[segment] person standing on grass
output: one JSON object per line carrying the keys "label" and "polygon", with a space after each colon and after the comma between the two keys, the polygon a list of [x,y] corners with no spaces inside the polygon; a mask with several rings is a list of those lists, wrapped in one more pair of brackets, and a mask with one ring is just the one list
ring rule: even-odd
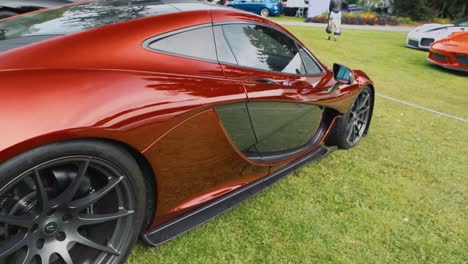
{"label": "person standing on grass", "polygon": [[337,37],[342,34],[341,33],[342,11],[347,5],[347,3],[343,0],[331,0],[330,3],[329,8],[329,12],[328,25],[326,29],[326,30],[328,34],[328,38],[326,39],[330,40],[331,38],[332,31],[334,31],[334,40],[337,41]]}

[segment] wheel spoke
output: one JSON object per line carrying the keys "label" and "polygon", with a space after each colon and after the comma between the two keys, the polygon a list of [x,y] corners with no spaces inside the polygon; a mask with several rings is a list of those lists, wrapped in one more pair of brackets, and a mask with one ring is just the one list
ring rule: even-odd
{"label": "wheel spoke", "polygon": [[72,264],[74,263],[69,252],[67,252],[69,251],[65,249],[63,250],[59,250],[61,251],[56,253],[62,258],[62,260],[67,264]]}
{"label": "wheel spoke", "polygon": [[50,262],[51,254],[48,254],[48,252],[43,251],[41,255],[40,253],[39,255],[41,259],[41,264],[47,263],[48,264]]}
{"label": "wheel spoke", "polygon": [[133,211],[128,211],[124,209],[120,209],[118,212],[110,214],[104,214],[86,215],[80,216],[78,217],[81,225],[79,226],[89,225],[93,225],[102,223],[110,221],[124,217],[131,215],[135,212]]}
{"label": "wheel spoke", "polygon": [[81,179],[85,174],[89,166],[90,160],[91,159],[86,159],[85,161],[81,162],[79,166],[77,175],[71,182],[67,188],[56,198],[52,201],[51,202],[51,208],[55,208],[62,204],[70,202],[76,194],[80,186],[80,181]]}
{"label": "wheel spoke", "polygon": [[359,117],[356,119],[360,122],[362,123],[360,124],[367,124],[367,120],[364,119],[360,117]]}
{"label": "wheel spoke", "polygon": [[25,215],[26,216],[4,216],[0,215],[0,223],[3,223],[9,225],[27,228],[29,228],[31,227],[33,223],[33,219]]}
{"label": "wheel spoke", "polygon": [[351,125],[349,130],[347,134],[347,137],[349,141],[352,141],[352,136],[354,133],[354,125],[351,121]]}
{"label": "wheel spoke", "polygon": [[90,240],[78,234],[77,237],[78,238],[74,241],[88,247],[93,248],[100,251],[105,252],[110,254],[119,256],[120,254],[120,252],[113,248],[109,246],[107,246],[101,245]]}
{"label": "wheel spoke", "polygon": [[370,95],[369,94],[365,94],[365,97],[362,98],[358,104],[357,110],[358,109],[362,109],[360,108],[364,107],[368,100]]}
{"label": "wheel spoke", "polygon": [[44,184],[42,180],[38,169],[37,169],[35,170],[34,171],[34,179],[36,186],[36,190],[38,202],[42,212],[45,213],[49,208],[49,202],[47,192],[45,188]]}
{"label": "wheel spoke", "polygon": [[359,132],[360,130],[358,125],[357,124],[354,126],[355,134],[355,138],[359,138],[361,136],[359,134],[361,133]]}
{"label": "wheel spoke", "polygon": [[6,257],[16,252],[26,245],[25,241],[26,243],[27,233],[23,232],[22,233],[18,233],[15,237],[11,239],[6,243],[0,246],[0,258]]}
{"label": "wheel spoke", "polygon": [[363,108],[358,111],[358,115],[362,115],[368,112],[369,111],[369,107],[364,107],[366,108]]}
{"label": "wheel spoke", "polygon": [[93,193],[92,193],[85,197],[81,199],[73,201],[68,205],[68,208],[76,210],[80,210],[83,209],[99,200],[113,189],[122,181],[123,177],[118,177],[120,178],[111,178],[105,187]]}

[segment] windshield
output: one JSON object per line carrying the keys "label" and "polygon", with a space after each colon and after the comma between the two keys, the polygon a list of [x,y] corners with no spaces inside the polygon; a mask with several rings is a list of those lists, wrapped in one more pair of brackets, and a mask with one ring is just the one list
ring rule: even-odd
{"label": "windshield", "polygon": [[24,15],[1,21],[0,22],[0,40],[5,40],[23,37],[51,35],[65,35],[131,19],[164,13],[174,12],[175,8],[164,4],[158,0],[99,0],[75,5],[64,6],[43,11]]}
{"label": "windshield", "polygon": [[468,27],[468,17],[466,17],[461,19],[460,19],[454,22],[454,25],[464,27]]}

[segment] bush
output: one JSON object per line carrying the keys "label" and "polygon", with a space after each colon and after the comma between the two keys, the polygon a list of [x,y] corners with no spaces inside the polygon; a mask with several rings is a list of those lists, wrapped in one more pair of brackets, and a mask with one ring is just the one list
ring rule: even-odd
{"label": "bush", "polygon": [[[398,19],[394,17],[381,15],[377,15],[373,13],[357,13],[357,14],[352,12],[348,13],[343,13],[342,24],[361,25],[398,25],[399,23]],[[312,17],[312,22],[319,23],[328,23],[328,14],[321,14],[313,18]]]}

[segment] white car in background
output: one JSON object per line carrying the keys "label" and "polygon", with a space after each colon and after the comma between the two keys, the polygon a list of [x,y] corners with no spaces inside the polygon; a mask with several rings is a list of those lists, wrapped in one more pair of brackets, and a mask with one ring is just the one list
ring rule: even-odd
{"label": "white car in background", "polygon": [[424,50],[429,50],[431,44],[435,41],[445,38],[449,36],[453,33],[463,31],[468,31],[468,16],[457,21],[452,24],[426,24],[418,27],[412,31],[408,33],[406,43],[406,47]]}

